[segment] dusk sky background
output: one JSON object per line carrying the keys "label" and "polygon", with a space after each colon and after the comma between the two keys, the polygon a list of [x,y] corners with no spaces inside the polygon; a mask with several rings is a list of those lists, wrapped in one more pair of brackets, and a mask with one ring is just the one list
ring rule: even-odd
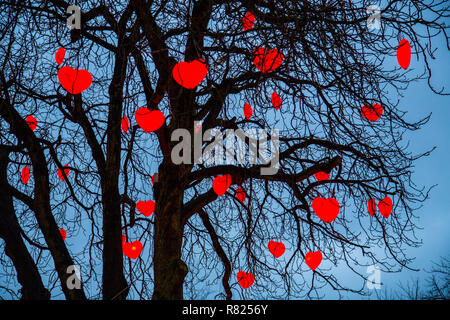
{"label": "dusk sky background", "polygon": [[[399,108],[408,112],[406,117],[409,122],[414,122],[422,119],[431,113],[431,120],[419,130],[405,134],[405,140],[410,142],[408,149],[412,154],[419,154],[436,147],[430,156],[421,158],[415,162],[413,181],[418,187],[428,188],[435,185],[430,194],[430,198],[423,203],[423,207],[416,211],[415,215],[420,218],[416,224],[423,229],[417,230],[416,235],[418,239],[422,239],[423,245],[418,248],[407,248],[407,255],[416,259],[410,267],[421,271],[412,271],[405,269],[398,273],[381,273],[382,286],[380,291],[399,291],[399,284],[405,284],[409,281],[419,279],[421,286],[425,285],[425,280],[429,275],[426,271],[432,267],[432,262],[438,262],[441,257],[450,257],[450,250],[448,246],[450,242],[450,211],[449,207],[450,193],[450,96],[444,96],[433,93],[429,87],[426,80],[420,80],[415,82],[411,82],[404,92],[404,97],[397,97],[400,101]],[[433,48],[438,48],[434,54],[435,59],[429,61],[432,72],[431,84],[437,89],[444,88],[444,92],[450,93],[450,54],[448,50],[445,38],[442,34],[432,40]],[[360,288],[361,280],[351,273],[346,266],[333,269],[333,274],[342,282],[356,289]],[[222,282],[218,281],[216,286],[199,285],[199,298],[208,299],[213,299],[218,292],[223,292]],[[421,74],[424,69],[424,61],[420,62],[413,53],[409,69],[412,75]],[[338,299],[339,297],[329,285],[320,290],[325,299]],[[83,247],[83,242],[77,242],[74,235],[73,240],[68,247],[72,254]],[[389,69],[396,64],[395,52],[392,56],[386,58],[385,62]],[[360,299],[375,298],[343,293],[343,298],[350,299]],[[65,299],[62,295],[55,291],[51,299]],[[48,52],[48,59],[53,60],[54,52]],[[234,269],[230,283],[235,281],[236,273]],[[239,295],[233,290],[233,299],[239,299]],[[93,294],[88,288],[87,296],[92,298]],[[44,284],[48,283],[48,278],[43,276]],[[102,277],[100,267],[98,276]],[[385,253],[380,249],[380,255]]]}
{"label": "dusk sky background", "polygon": [[[426,271],[432,267],[432,262],[438,262],[440,257],[450,257],[450,251],[450,210],[449,206],[450,190],[450,169],[448,165],[450,160],[450,96],[444,96],[433,93],[428,86],[426,80],[420,80],[415,82],[411,82],[404,92],[404,97],[399,97],[400,101],[399,108],[409,112],[406,116],[408,121],[417,121],[432,113],[430,121],[419,130],[405,134],[405,140],[409,142],[409,151],[414,154],[422,153],[436,145],[436,149],[428,157],[424,157],[416,161],[412,180],[418,186],[430,187],[436,185],[430,192],[430,198],[423,203],[423,207],[416,211],[415,215],[419,217],[417,225],[423,229],[416,232],[417,238],[423,240],[423,245],[418,248],[408,248],[407,253],[416,260],[409,266],[420,271],[418,272],[405,269],[398,273],[381,273],[382,290],[399,292],[399,283],[406,285],[408,281],[419,279],[420,286],[424,286],[429,275]],[[444,92],[450,93],[450,53],[447,48],[444,36],[434,38],[433,47],[437,48],[434,60],[429,60],[432,72],[431,84],[437,89],[445,88]],[[424,61],[418,61],[414,53],[409,68],[417,74],[421,74],[424,69]],[[337,297],[332,289],[327,289],[327,298],[332,299]],[[386,63],[396,63],[395,57],[386,58]],[[351,299],[368,298],[355,295],[347,295]]]}

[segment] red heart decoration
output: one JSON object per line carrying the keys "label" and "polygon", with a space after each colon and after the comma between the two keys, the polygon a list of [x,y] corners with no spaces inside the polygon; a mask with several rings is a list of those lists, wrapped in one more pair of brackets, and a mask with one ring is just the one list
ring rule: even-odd
{"label": "red heart decoration", "polygon": [[245,103],[243,109],[244,114],[246,119],[250,119],[252,115],[253,111],[251,107],[248,103]]}
{"label": "red heart decoration", "polygon": [[164,124],[165,120],[164,114],[158,110],[150,110],[144,107],[137,109],[135,116],[136,121],[141,128],[146,132],[152,132],[157,130]]}
{"label": "red heart decoration", "polygon": [[29,180],[30,176],[30,172],[29,168],[25,166],[22,170],[21,177],[22,182],[23,184],[27,184]]}
{"label": "red heart decoration", "polygon": [[339,212],[340,208],[338,201],[333,198],[331,198],[325,199],[320,197],[316,197],[313,201],[312,203],[312,207],[317,216],[323,221],[326,222],[331,223],[337,216]]}
{"label": "red heart decoration", "polygon": [[383,112],[383,109],[381,105],[379,104],[373,104],[373,106],[372,107],[368,107],[364,106],[361,108],[361,113],[363,117],[370,121],[377,121],[381,116]]}
{"label": "red heart decoration", "polygon": [[141,201],[137,202],[136,207],[138,211],[142,214],[147,217],[151,215],[154,211],[155,207],[155,202],[151,200],[147,200],[149,201]]}
{"label": "red heart decoration", "polygon": [[272,103],[275,109],[278,110],[281,108],[282,102],[282,101],[279,95],[275,92],[273,92],[271,98]]}
{"label": "red heart decoration", "polygon": [[206,76],[208,71],[208,67],[203,59],[200,59],[189,62],[180,62],[176,64],[172,70],[172,75],[175,81],[181,86],[187,89],[192,89],[198,86]]}
{"label": "red heart decoration", "polygon": [[28,115],[26,119],[26,121],[31,130],[34,131],[36,128],[38,123],[36,119],[31,115]]}
{"label": "red heart decoration", "polygon": [[255,280],[255,278],[253,274],[249,272],[247,273],[243,271],[239,271],[237,274],[237,279],[242,288],[245,289],[249,288],[254,282]]}
{"label": "red heart decoration", "polygon": [[329,174],[326,173],[322,171],[321,171],[319,172],[318,172],[314,174],[315,178],[319,181],[324,180],[328,180],[329,178]]}
{"label": "red heart decoration", "polygon": [[375,216],[374,215],[376,211],[376,203],[374,199],[369,199],[367,207],[368,207],[368,211],[371,216]]}
{"label": "red heart decoration", "polygon": [[399,45],[397,51],[397,60],[399,64],[402,68],[406,70],[409,67],[411,59],[411,47],[409,41],[405,39],[402,39],[399,43]]}
{"label": "red heart decoration", "polygon": [[246,194],[243,188],[242,187],[238,187],[238,189],[236,191],[236,196],[239,201],[243,203],[244,202],[246,198]]}
{"label": "red heart decoration", "polygon": [[63,241],[66,239],[66,234],[67,236],[66,230],[61,228],[60,230],[59,228],[59,231],[62,237]]}
{"label": "red heart decoration", "polygon": [[58,70],[58,78],[61,84],[68,92],[72,94],[76,94],[80,93],[85,90],[91,85],[92,81],[92,77],[90,73],[86,70],[80,70],[74,69],[69,66],[65,66]]}
{"label": "red heart decoration", "polygon": [[247,13],[243,19],[243,30],[246,31],[252,29],[254,22],[255,18],[253,14],[251,12],[247,12]]}
{"label": "red heart decoration", "polygon": [[125,116],[124,116],[121,121],[122,130],[126,133],[128,131],[129,127],[129,121],[127,117]]}
{"label": "red heart decoration", "polygon": [[65,55],[65,50],[63,47],[61,48],[56,52],[55,56],[55,60],[58,65],[61,65],[64,59]]}
{"label": "red heart decoration", "polygon": [[124,244],[126,239],[125,235],[122,235],[122,246]]}
{"label": "red heart decoration", "polygon": [[380,212],[383,217],[388,218],[390,215],[393,207],[393,203],[391,198],[390,197],[386,197],[378,203],[378,208]]}
{"label": "red heart decoration", "polygon": [[268,247],[269,251],[273,254],[275,258],[277,258],[284,254],[285,250],[285,245],[281,242],[276,242],[271,240],[271,241],[268,242]]}
{"label": "red heart decoration", "polygon": [[155,182],[158,182],[158,173],[156,173],[151,177],[151,181],[153,185]]}
{"label": "red heart decoration", "polygon": [[141,242],[139,241],[135,241],[131,243],[127,242],[124,242],[123,245],[123,253],[128,257],[132,259],[136,259],[140,254],[142,250],[143,246]]}
{"label": "red heart decoration", "polygon": [[[70,169],[69,169],[67,164],[63,166],[65,167],[63,168],[67,168],[68,169],[64,169],[64,172],[67,177],[68,177],[68,175],[70,171]],[[61,180],[64,181],[65,179],[60,169],[58,169],[58,175]]]}
{"label": "red heart decoration", "polygon": [[253,52],[255,56],[254,61],[255,66],[263,73],[269,73],[273,71],[280,66],[282,62],[284,57],[282,53],[277,49],[270,49],[270,50],[260,47]]}
{"label": "red heart decoration", "polygon": [[214,178],[213,183],[213,189],[218,196],[220,196],[224,194],[227,191],[231,184],[231,175],[227,174],[226,175],[218,176]]}
{"label": "red heart decoration", "polygon": [[313,252],[308,252],[305,256],[305,260],[306,264],[310,267],[311,270],[315,270],[320,264],[322,260],[322,255],[320,251],[317,251]]}

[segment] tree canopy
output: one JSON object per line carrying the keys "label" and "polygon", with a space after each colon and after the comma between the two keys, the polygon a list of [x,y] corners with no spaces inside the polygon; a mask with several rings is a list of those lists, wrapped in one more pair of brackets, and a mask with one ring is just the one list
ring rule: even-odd
{"label": "tree canopy", "polygon": [[[414,233],[417,228],[415,210],[428,196],[429,189],[416,185],[412,179],[414,161],[429,154],[433,146],[419,154],[411,154],[403,134],[420,129],[430,118],[410,120],[401,104],[401,95],[411,81],[427,81],[429,89],[440,95],[446,92],[431,86],[433,42],[443,38],[449,48],[445,19],[450,15],[447,1],[387,1],[379,4],[381,17],[379,30],[368,27],[370,1],[273,1],[184,0],[81,1],[77,4],[81,11],[81,29],[67,27],[69,1],[3,1],[0,16],[0,156],[1,191],[0,232],[1,290],[13,298],[46,299],[62,295],[67,299],[122,299],[243,298],[292,299],[320,297],[320,288],[328,286],[338,291],[363,293],[366,276],[360,266],[379,265],[384,271],[407,267],[412,258],[405,256],[405,248],[421,244]],[[268,162],[261,158],[251,161],[250,153],[243,161],[201,162],[198,157],[208,150],[216,157],[218,136],[232,130],[258,134],[244,139],[245,151],[250,151],[255,140],[270,146],[270,158],[278,154],[274,173],[261,174]],[[173,151],[180,142],[173,133],[182,129],[193,137],[189,148],[180,154],[191,161],[174,164]],[[335,266],[344,266],[362,282],[358,288],[349,287],[331,272]],[[78,288],[69,288],[71,264],[80,266],[82,285]],[[223,195],[214,188],[214,179],[224,179]],[[207,131],[217,138],[204,139]],[[18,294],[15,277],[22,288]]]}

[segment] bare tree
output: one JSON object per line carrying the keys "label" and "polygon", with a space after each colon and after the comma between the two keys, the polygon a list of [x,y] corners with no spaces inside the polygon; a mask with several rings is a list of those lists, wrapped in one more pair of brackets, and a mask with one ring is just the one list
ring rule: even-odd
{"label": "bare tree", "polygon": [[434,262],[430,270],[428,271],[430,275],[427,279],[427,289],[423,295],[423,299],[432,300],[450,300],[450,259],[442,257],[438,262]]}
{"label": "bare tree", "polygon": [[[429,190],[417,187],[411,180],[413,162],[431,151],[411,155],[402,137],[405,132],[417,130],[430,119],[407,121],[397,99],[412,80],[427,79],[430,90],[444,94],[432,86],[429,59],[433,57],[432,40],[444,37],[449,49],[445,20],[450,11],[446,1],[388,1],[382,9],[381,30],[367,30],[369,1],[202,1],[82,1],[81,30],[66,28],[68,1],[2,1],[0,16],[0,140],[4,151],[2,178],[6,209],[2,213],[4,247],[14,266],[20,283],[25,291],[39,286],[42,298],[48,298],[40,275],[45,275],[49,292],[62,292],[67,299],[99,298],[106,299],[178,299],[199,297],[198,287],[221,283],[224,291],[214,297],[230,299],[240,293],[242,297],[290,298],[319,297],[321,287],[361,293],[362,289],[345,287],[327,268],[309,269],[303,262],[308,251],[321,251],[325,265],[346,264],[364,284],[365,278],[357,266],[377,264],[389,270],[408,266],[410,259],[404,253],[404,247],[420,245],[414,234],[416,223],[415,209],[427,198]],[[267,165],[264,161],[242,165],[234,163],[212,164],[193,163],[197,150],[193,142],[182,156],[192,158],[190,163],[174,164],[171,155],[178,142],[171,138],[176,129],[184,129],[196,136],[194,121],[201,121],[202,131],[236,129],[280,129],[278,171],[271,175],[260,174]],[[91,72],[93,80],[88,89],[72,94],[60,85],[54,54],[60,47],[65,47],[64,65]],[[188,89],[175,80],[172,72],[179,62],[196,60],[207,65],[207,77],[197,86]],[[413,55],[426,67],[419,76],[390,64],[403,37],[410,40]],[[316,216],[310,204],[317,197],[338,199],[340,209],[337,218],[329,224]],[[144,132],[134,119],[139,108],[163,112],[165,122],[152,133]],[[369,198],[381,202],[387,195],[395,201],[389,218],[366,212]],[[67,266],[79,264],[83,273],[83,288],[69,289]],[[144,249],[138,259],[130,259],[123,255],[123,234],[126,242],[141,240]],[[214,176],[231,175],[231,187],[220,197],[211,186]],[[275,259],[267,250],[268,240],[283,241],[288,249],[282,259]],[[250,289],[241,289],[236,277],[239,271],[251,272],[256,280]],[[139,214],[138,201],[154,200],[156,206],[150,218]],[[384,110],[378,121],[370,121],[361,115],[362,105],[376,113],[378,103]],[[31,168],[31,181],[24,185],[19,178],[23,166]],[[274,91],[282,98],[281,110],[275,110],[270,101]],[[70,249],[58,230],[63,225],[73,240]],[[251,106],[254,115],[245,118],[241,110],[246,102]],[[2,256],[2,266],[10,278],[15,273]],[[38,123],[34,130],[27,124],[26,115],[33,115]],[[244,190],[247,198],[242,202],[235,197],[238,186]],[[12,241],[19,247],[17,258],[8,253]],[[256,18],[252,27],[243,19],[249,11]],[[201,153],[214,145],[215,140],[200,143]],[[126,116],[131,123],[128,132],[122,131],[122,119]],[[29,281],[21,281],[22,268],[31,273]],[[317,180],[314,175],[323,172],[330,178]],[[387,255],[376,255],[374,251],[383,246]]]}
{"label": "bare tree", "polygon": [[433,261],[430,269],[424,271],[428,272],[428,277],[424,279],[415,278],[403,283],[399,282],[397,291],[392,288],[391,287],[390,294],[386,287],[382,292],[375,291],[377,298],[384,300],[450,300],[450,281],[449,272],[450,268],[449,259],[442,256],[439,261]]}

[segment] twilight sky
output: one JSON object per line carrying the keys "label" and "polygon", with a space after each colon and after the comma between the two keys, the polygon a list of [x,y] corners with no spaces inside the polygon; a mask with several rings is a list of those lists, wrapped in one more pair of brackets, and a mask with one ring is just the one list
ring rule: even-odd
{"label": "twilight sky", "polygon": [[[417,160],[413,169],[413,182],[418,186],[428,187],[436,185],[430,193],[430,197],[416,213],[419,218],[417,225],[423,229],[416,232],[417,239],[422,239],[423,244],[420,248],[408,248],[409,256],[417,258],[410,266],[421,271],[417,272],[405,270],[399,273],[390,274],[386,273],[381,274],[382,290],[398,291],[398,283],[406,284],[407,281],[418,279],[422,285],[428,275],[424,270],[429,270],[433,261],[437,262],[441,256],[450,257],[450,251],[448,246],[450,242],[450,209],[448,204],[450,189],[450,170],[448,166],[450,159],[450,96],[441,96],[433,93],[428,86],[425,79],[410,83],[408,89],[404,91],[404,97],[399,97],[400,101],[399,108],[409,111],[406,119],[416,121],[432,113],[430,121],[420,130],[405,135],[405,139],[409,142],[409,151],[415,154],[426,151],[432,147],[437,146],[430,156]],[[445,88],[445,92],[450,93],[450,53],[447,49],[444,36],[435,39],[433,45],[438,48],[435,54],[435,60],[430,61],[432,72],[431,84],[437,89]],[[423,72],[424,66],[423,61],[418,61],[413,54],[409,68],[418,73]],[[338,297],[330,288],[326,294],[326,298],[333,299]],[[360,297],[350,294],[348,298],[359,299]],[[395,62],[395,57],[390,59],[390,62]]]}

